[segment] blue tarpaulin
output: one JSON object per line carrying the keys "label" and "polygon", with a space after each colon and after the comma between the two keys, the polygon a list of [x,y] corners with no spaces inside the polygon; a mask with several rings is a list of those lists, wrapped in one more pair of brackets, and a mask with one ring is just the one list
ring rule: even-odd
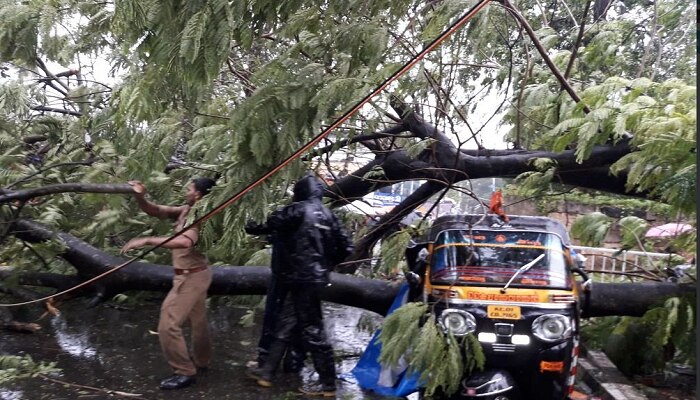
{"label": "blue tarpaulin", "polygon": [[[408,374],[406,371],[408,367],[406,363],[402,365],[389,367],[381,365],[378,361],[381,350],[381,345],[378,340],[380,330],[377,330],[356,365],[351,372],[355,377],[359,386],[364,389],[373,391],[381,395],[397,397],[403,397],[417,391],[421,386],[419,380],[419,373]],[[387,316],[407,302],[409,287],[405,282],[400,289],[387,314]]]}

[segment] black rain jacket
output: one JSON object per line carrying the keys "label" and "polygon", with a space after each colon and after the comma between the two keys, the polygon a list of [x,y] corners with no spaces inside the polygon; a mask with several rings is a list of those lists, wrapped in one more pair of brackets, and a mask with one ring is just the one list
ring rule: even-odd
{"label": "black rain jacket", "polygon": [[274,234],[273,249],[272,271],[281,282],[295,283],[316,283],[327,284],[329,280],[329,273],[336,264],[344,260],[352,252],[352,244],[347,233],[336,216],[322,203],[323,185],[315,176],[307,174],[294,185],[293,203],[272,213],[263,225],[246,225],[246,232],[253,234]]}

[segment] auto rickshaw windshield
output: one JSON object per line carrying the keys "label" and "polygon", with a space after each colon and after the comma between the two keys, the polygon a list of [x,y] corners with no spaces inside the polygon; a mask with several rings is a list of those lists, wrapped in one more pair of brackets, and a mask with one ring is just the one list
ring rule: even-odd
{"label": "auto rickshaw windshield", "polygon": [[525,271],[517,275],[509,287],[544,287],[560,289],[570,289],[572,285],[565,255],[565,249],[560,238],[553,233],[527,231],[449,230],[440,233],[435,241],[430,264],[430,279],[433,284],[504,286],[518,269],[545,254],[542,258]]}

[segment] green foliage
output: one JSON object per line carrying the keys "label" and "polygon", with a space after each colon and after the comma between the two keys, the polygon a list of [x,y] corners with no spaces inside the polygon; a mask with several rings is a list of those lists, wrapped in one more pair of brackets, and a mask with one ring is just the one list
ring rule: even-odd
{"label": "green foliage", "polygon": [[34,377],[39,375],[60,372],[61,370],[55,367],[55,363],[53,362],[48,363],[44,362],[37,363],[29,356],[0,355],[0,385],[18,379]]}
{"label": "green foliage", "polygon": [[607,235],[614,221],[613,219],[599,212],[595,212],[590,214],[578,217],[572,225],[571,230],[572,236],[580,240],[582,244],[589,246],[597,246],[601,244]]}
{"label": "green foliage", "polygon": [[556,176],[557,169],[557,165],[556,161],[549,158],[534,158],[529,160],[529,164],[533,166],[535,170],[520,174],[515,180],[513,186],[517,188],[516,190],[519,195],[527,197],[532,197],[540,195],[552,189],[551,183]]}
{"label": "green foliage", "polygon": [[413,237],[408,230],[399,230],[383,240],[381,246],[381,253],[382,267],[385,273],[395,272],[404,269],[400,267],[406,247]]}
{"label": "green foliage", "polygon": [[629,375],[638,374],[650,374],[663,370],[667,362],[671,361],[695,364],[695,298],[668,298],[663,306],[648,310],[643,317],[638,318],[630,317],[623,317],[616,323],[611,335],[609,330],[605,334],[608,338],[604,345],[605,351],[620,370]]}
{"label": "green foliage", "polygon": [[271,266],[271,248],[264,248],[257,251],[251,256],[249,260],[244,263],[244,265],[251,266]]}
{"label": "green foliage", "polygon": [[[27,117],[29,113],[29,109],[28,105],[29,101],[29,94],[25,87],[17,83],[12,83],[0,86],[0,110],[3,110],[2,114],[12,118],[12,117],[19,118]],[[7,136],[6,140],[10,138]]]}
{"label": "green foliage", "polygon": [[363,176],[363,179],[372,180],[377,180],[383,178],[385,178],[385,172],[381,166],[375,166]]}
{"label": "green foliage", "polygon": [[463,338],[457,338],[448,333],[444,333],[437,325],[434,315],[429,313],[429,305],[422,303],[407,303],[388,316],[383,323],[378,339],[382,344],[382,350],[379,359],[381,363],[393,366],[403,362],[408,362],[409,372],[419,371],[421,381],[426,383],[426,396],[431,397],[439,387],[448,395],[456,392],[459,388],[461,378],[475,368],[483,368],[485,358],[480,344],[472,335],[468,335]]}
{"label": "green foliage", "polygon": [[633,216],[629,216],[623,218],[618,221],[618,224],[621,228],[623,246],[630,247],[639,247],[641,244],[645,234],[649,227],[649,224],[643,219]]}
{"label": "green foliage", "polygon": [[428,305],[423,303],[411,302],[403,306],[387,317],[382,325],[382,330],[377,339],[382,343],[382,353],[380,357],[380,361],[389,365],[394,365],[398,364],[400,358],[404,356],[413,344],[413,340],[417,337],[420,331],[420,326],[424,319],[428,310]]}
{"label": "green foliage", "polygon": [[626,110],[625,119],[625,126],[635,133],[633,143],[639,147],[640,151],[632,153],[622,159],[614,166],[613,171],[629,170],[628,187],[638,190],[647,190],[682,213],[693,213],[697,207],[695,197],[690,195],[696,191],[696,159],[694,150],[696,146],[696,89],[676,80],[672,80],[659,84],[651,84],[643,88],[647,94],[655,94],[654,99],[641,95],[633,90],[630,96],[636,95],[637,105]]}
{"label": "green foliage", "polygon": [[[579,240],[583,245],[594,246],[600,246],[612,229],[618,228],[621,234],[621,242],[623,249],[635,249],[646,252],[648,248],[653,247],[655,238],[645,238],[645,233],[649,228],[649,224],[646,220],[633,216],[626,216],[618,220],[607,216],[599,212],[595,212],[587,215],[579,216],[571,226],[571,236]],[[664,247],[669,251],[684,254],[696,254],[696,245],[697,231],[694,229],[665,241]],[[674,256],[657,266],[658,270],[685,262],[682,257]]]}
{"label": "green foliage", "polygon": [[623,317],[615,316],[611,316],[609,317],[598,317],[581,320],[581,337],[587,348],[594,350],[601,350],[606,344],[610,336],[610,334],[621,321]]}
{"label": "green foliage", "polygon": [[408,146],[405,146],[405,150],[408,156],[412,158],[417,158],[419,154],[420,154],[425,150],[431,147],[436,141],[431,138],[422,140],[410,143]]}
{"label": "green foliage", "polygon": [[435,39],[443,30],[445,26],[449,24],[452,19],[474,5],[474,1],[457,0],[441,1],[437,6],[435,11],[428,20],[428,22],[423,31],[421,37],[424,42],[429,42]]}
{"label": "green foliage", "polygon": [[548,195],[541,200],[549,204],[556,201],[561,202],[565,201],[587,205],[604,206],[613,206],[621,209],[623,215],[630,214],[636,210],[644,210],[670,219],[676,216],[673,212],[670,206],[654,201],[623,196],[612,195],[608,194],[585,191],[575,189],[562,194],[561,193],[553,194],[545,192]]}
{"label": "green foliage", "polygon": [[33,8],[31,4],[16,4],[16,2],[4,1],[0,10],[0,61],[16,60],[26,65],[33,65],[36,56],[38,24],[38,10]]}

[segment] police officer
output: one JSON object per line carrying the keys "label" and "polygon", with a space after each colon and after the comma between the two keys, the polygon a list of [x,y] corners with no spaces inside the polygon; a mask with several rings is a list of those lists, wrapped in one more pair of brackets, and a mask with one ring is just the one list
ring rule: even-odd
{"label": "police officer", "polygon": [[[211,356],[211,345],[205,304],[208,289],[212,280],[212,273],[208,266],[208,260],[196,246],[198,240],[199,226],[194,225],[179,236],[164,244],[163,247],[172,250],[172,261],[174,269],[173,287],[166,297],[161,307],[158,329],[160,345],[166,359],[175,373],[160,382],[160,388],[165,390],[183,388],[195,383],[197,371],[207,369]],[[210,191],[215,184],[214,180],[207,178],[196,178],[187,186],[186,205],[170,206],[155,204],[145,199],[146,189],[140,181],[129,181],[134,190],[134,195],[141,210],[152,216],[175,219],[174,231],[177,232],[183,229],[192,206]],[[132,239],[123,246],[122,252],[137,248],[158,245],[170,238],[149,236]],[[182,331],[182,326],[186,321],[190,321],[193,353],[190,357]]]}

